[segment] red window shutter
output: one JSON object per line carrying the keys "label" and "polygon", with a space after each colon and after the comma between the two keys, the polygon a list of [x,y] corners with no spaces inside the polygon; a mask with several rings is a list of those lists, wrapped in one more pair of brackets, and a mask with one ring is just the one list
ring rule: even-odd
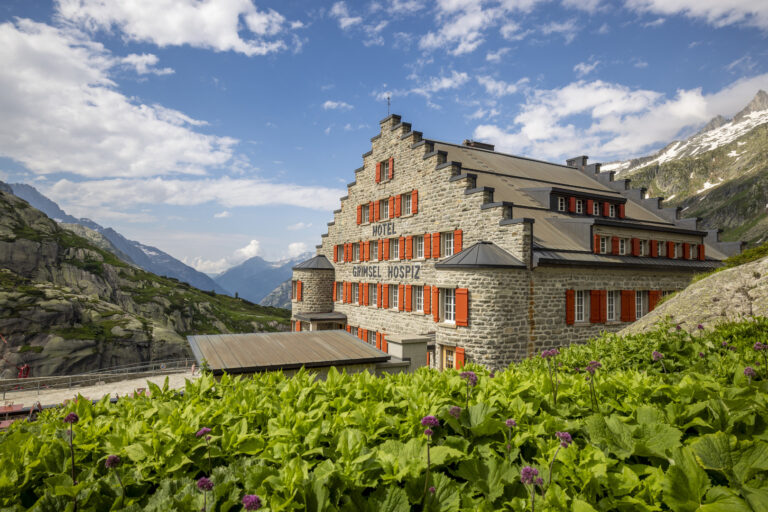
{"label": "red window shutter", "polygon": [[431,352],[427,351],[427,367],[431,366],[430,359],[430,353]]}
{"label": "red window shutter", "polygon": [[687,259],[686,260],[690,259],[690,244],[688,243],[683,243],[683,259]]}
{"label": "red window shutter", "polygon": [[405,311],[409,312],[412,311],[412,285],[405,285]]}
{"label": "red window shutter", "polygon": [[593,210],[594,200],[590,199],[587,199],[587,212],[586,210],[587,215],[591,215],[593,214]]}
{"label": "red window shutter", "polygon": [[362,300],[360,301],[362,305],[367,306],[368,304],[368,288],[369,284],[367,283],[363,283],[359,286],[362,288]]}
{"label": "red window shutter", "polygon": [[432,234],[432,258],[437,259],[440,257],[440,233],[438,232]]}
{"label": "red window shutter", "polygon": [[381,333],[377,332],[376,335],[376,348],[380,350],[381,350]]}
{"label": "red window shutter", "polygon": [[389,285],[387,284],[383,284],[382,287],[382,304],[384,309],[388,309],[390,307],[389,302],[388,291]]}
{"label": "red window shutter", "polygon": [[394,196],[390,196],[388,200],[389,202],[389,219],[394,218],[395,214],[395,208],[394,210],[395,203]]}
{"label": "red window shutter", "polygon": [[337,262],[338,258],[338,245],[336,245],[334,246],[333,255],[333,261],[336,262]]}
{"label": "red window shutter", "polygon": [[428,260],[431,256],[431,235],[427,233],[423,235],[424,240],[423,244],[424,258]]}
{"label": "red window shutter", "polygon": [[432,309],[433,317],[435,322],[439,322],[440,317],[439,310],[439,289],[436,287],[432,287],[432,305],[433,305]]}
{"label": "red window shutter", "polygon": [[612,236],[612,254],[617,255],[619,254],[619,238],[614,236],[613,238]]}
{"label": "red window shutter", "polygon": [[339,284],[335,281],[333,282],[332,295],[332,301],[336,302],[337,292],[337,284]]}
{"label": "red window shutter", "polygon": [[406,240],[405,245],[405,258],[410,261],[413,257],[413,236],[408,236],[404,239]]}
{"label": "red window shutter", "polygon": [[607,290],[600,290],[600,299],[601,323],[607,322]]}
{"label": "red window shutter", "polygon": [[380,183],[381,179],[381,162],[377,162],[376,165],[375,177],[375,181],[376,183]]}
{"label": "red window shutter", "polygon": [[465,349],[460,347],[456,347],[454,360],[456,369],[463,369],[465,362]]}
{"label": "red window shutter", "polygon": [[299,332],[301,331],[301,322],[297,320],[296,323],[295,328],[296,326],[296,331]]}
{"label": "red window shutter", "polygon": [[468,289],[464,288],[457,288],[455,291],[455,320],[457,326],[468,326]]}
{"label": "red window shutter", "polygon": [[574,197],[569,197],[568,200],[568,211],[572,213],[576,212],[576,198]]}
{"label": "red window shutter", "polygon": [[623,219],[624,217],[625,219],[625,204],[619,204],[618,207],[618,217]]}
{"label": "red window shutter", "polygon": [[431,312],[431,288],[428,286],[424,286],[423,293],[424,311],[423,311],[425,315],[429,315]]}
{"label": "red window shutter", "polygon": [[631,247],[632,255],[635,256],[639,256],[640,254],[640,240],[637,238],[632,238],[631,241]]}
{"label": "red window shutter", "polygon": [[399,238],[398,250],[399,254],[398,255],[400,260],[405,260],[406,245],[404,236]]}
{"label": "red window shutter", "polygon": [[671,241],[667,241],[667,258],[674,259],[675,255],[674,256],[675,248],[675,243]]}
{"label": "red window shutter", "polygon": [[377,222],[380,220],[380,201],[376,201],[372,204],[374,204],[374,210],[373,208],[374,214],[374,221]]}
{"label": "red window shutter", "polygon": [[651,240],[650,243],[650,255],[655,258],[658,257],[658,241],[656,240]]}
{"label": "red window shutter", "polygon": [[389,239],[384,239],[383,242],[383,258],[385,261],[389,260]]}
{"label": "red window shutter", "polygon": [[299,281],[297,281],[297,301],[301,301],[302,299],[302,283],[299,279]]}
{"label": "red window shutter", "polygon": [[661,297],[661,290],[650,290],[648,293],[648,308],[649,312],[653,310],[656,306],[658,302]]}
{"label": "red window shutter", "polygon": [[605,217],[609,217],[610,213],[610,203],[607,202],[603,202],[603,216]]}
{"label": "red window shutter", "polygon": [[621,321],[626,322],[631,322],[635,321],[635,294],[633,290],[623,290],[621,293]]}
{"label": "red window shutter", "polygon": [[364,245],[364,256],[363,254],[364,261],[369,261],[370,259],[370,241],[366,241]]}
{"label": "red window shutter", "polygon": [[386,334],[382,334],[382,340],[381,342],[382,346],[381,350],[386,353],[388,352],[388,344],[386,340]]}
{"label": "red window shutter", "polygon": [[401,213],[402,195],[399,195],[395,196],[395,217],[401,217]]}
{"label": "red window shutter", "polygon": [[412,214],[417,214],[418,212],[418,190],[414,189],[412,192],[411,207]]}
{"label": "red window shutter", "polygon": [[382,306],[382,285],[379,283],[376,284],[377,292],[377,302],[376,306],[379,308],[383,307]]}
{"label": "red window shutter", "polygon": [[399,283],[398,288],[398,311],[404,311],[405,309],[405,300],[404,285]]}
{"label": "red window shutter", "polygon": [[699,244],[698,247],[698,258],[699,260],[704,261],[705,259],[705,245],[703,244]]}
{"label": "red window shutter", "polygon": [[601,239],[600,235],[596,234],[595,234],[593,238],[594,239],[593,244],[594,245],[593,250],[595,254],[599,254],[600,252],[600,243]]}
{"label": "red window shutter", "polygon": [[634,291],[629,291],[628,295],[630,304],[629,309],[629,314],[630,320],[628,321],[634,322],[636,319],[635,299],[636,295]]}
{"label": "red window shutter", "polygon": [[389,166],[388,175],[388,179],[392,179],[394,174],[394,159],[395,158],[391,157],[389,159]]}
{"label": "red window shutter", "polygon": [[371,201],[369,204],[369,222],[374,222],[375,218],[374,217],[374,209],[375,211],[374,201]]}
{"label": "red window shutter", "polygon": [[347,332],[351,333],[351,327],[352,326],[348,325],[346,327]]}
{"label": "red window shutter", "polygon": [[359,329],[358,332],[360,339],[364,341],[367,341],[367,331],[364,329]]}
{"label": "red window shutter", "polygon": [[600,290],[590,290],[590,323],[600,323],[601,321],[600,296],[601,296]]}
{"label": "red window shutter", "polygon": [[383,240],[381,239],[379,239],[377,243],[378,243],[378,261],[382,261],[384,259],[383,256]]}
{"label": "red window shutter", "polygon": [[454,254],[455,254],[462,251],[463,237],[463,233],[461,229],[459,229],[454,231]]}
{"label": "red window shutter", "polygon": [[357,208],[357,223],[359,226],[362,222],[362,205],[358,205]]}
{"label": "red window shutter", "polygon": [[575,290],[566,290],[566,324],[570,325],[574,324],[575,320]]}

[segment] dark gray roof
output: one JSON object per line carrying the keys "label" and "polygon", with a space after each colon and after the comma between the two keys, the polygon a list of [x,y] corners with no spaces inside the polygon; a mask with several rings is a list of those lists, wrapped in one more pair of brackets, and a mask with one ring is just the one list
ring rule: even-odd
{"label": "dark gray roof", "polygon": [[390,359],[389,355],[364,342],[343,330],[316,331],[187,336],[188,342],[199,364],[205,361],[214,373],[251,373],[259,371],[282,370],[318,367],[324,367],[385,362]]}
{"label": "dark gray roof", "polygon": [[319,313],[315,312],[310,312],[308,313],[297,313],[295,316],[296,319],[303,321],[342,321],[346,322],[347,317],[345,314],[338,312],[323,312]]}
{"label": "dark gray roof", "polygon": [[323,255],[317,255],[293,267],[293,270],[333,270],[334,268],[328,259]]}
{"label": "dark gray roof", "polygon": [[521,261],[491,242],[481,241],[442,261],[435,264],[435,268],[442,270],[477,268],[527,268]]}
{"label": "dark gray roof", "polygon": [[661,269],[688,269],[694,271],[707,271],[722,266],[721,261],[711,260],[702,261],[698,260],[671,259],[664,257],[657,258],[601,254],[587,252],[540,250],[534,249],[534,260],[537,265],[547,264],[564,265],[630,267],[635,268],[644,266]]}

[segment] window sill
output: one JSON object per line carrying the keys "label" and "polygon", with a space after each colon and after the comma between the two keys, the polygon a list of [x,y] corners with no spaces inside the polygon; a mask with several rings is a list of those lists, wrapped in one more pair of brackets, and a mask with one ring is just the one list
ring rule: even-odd
{"label": "window sill", "polygon": [[438,322],[437,325],[438,327],[452,329],[457,329],[457,324],[455,323],[442,322]]}

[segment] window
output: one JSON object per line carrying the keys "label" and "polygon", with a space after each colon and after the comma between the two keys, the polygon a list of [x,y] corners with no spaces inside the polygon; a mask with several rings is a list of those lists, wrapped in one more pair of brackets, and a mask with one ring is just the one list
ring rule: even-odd
{"label": "window", "polygon": [[661,257],[666,257],[667,250],[667,246],[666,242],[660,240],[658,241],[657,242],[658,252],[658,256]]}
{"label": "window", "polygon": [[639,243],[639,256],[644,256],[648,255],[648,241],[646,240],[640,240]]}
{"label": "window", "polygon": [[412,206],[411,208],[412,200],[412,193],[402,195],[401,215],[410,215],[412,212]]}
{"label": "window", "polygon": [[444,289],[443,292],[443,318],[444,322],[449,323],[455,323],[455,289]]}
{"label": "window", "polygon": [[599,202],[598,201],[594,201],[592,207],[592,215],[599,216],[600,214]]}
{"label": "window", "polygon": [[388,286],[389,294],[389,304],[390,308],[394,309],[398,309],[398,284],[391,284]]}
{"label": "window", "polygon": [[367,342],[371,345],[375,345],[375,339],[376,333],[373,331],[369,330],[367,333]]}
{"label": "window", "polygon": [[412,288],[413,310],[417,312],[424,312],[424,305],[423,296],[424,290],[423,286],[413,286]]}
{"label": "window", "polygon": [[393,238],[389,240],[389,260],[395,260],[399,259],[399,238]]}
{"label": "window", "polygon": [[369,223],[370,221],[370,204],[364,204],[361,209],[362,215],[362,223]]}
{"label": "window", "polygon": [[583,214],[585,205],[584,204],[584,200],[580,199],[577,199],[575,203],[575,209],[576,213],[581,214]]}
{"label": "window", "polygon": [[601,236],[600,239],[600,253],[604,254],[608,252],[608,237]]}
{"label": "window", "polygon": [[389,160],[385,160],[381,162],[380,161],[381,173],[381,181],[387,181],[389,178]]}
{"label": "window", "polygon": [[562,212],[566,211],[566,198],[558,195],[557,200],[557,210]]}
{"label": "window", "polygon": [[690,258],[695,260],[698,259],[698,245],[696,244],[691,244],[690,249]]}
{"label": "window", "polygon": [[647,308],[648,304],[647,299],[647,291],[635,291],[635,304],[636,310],[635,314],[637,320],[643,316],[647,313]]}
{"label": "window", "polygon": [[424,257],[424,237],[421,235],[417,236],[414,236],[413,240],[414,248],[414,258],[419,259]]}
{"label": "window", "polygon": [[353,336],[357,337],[358,335],[358,327],[351,327],[350,332]]}
{"label": "window", "polygon": [[377,291],[377,287],[375,283],[372,283],[368,286],[370,299],[369,304],[374,307],[377,306],[377,298],[378,300]]}
{"label": "window", "polygon": [[342,301],[343,299],[343,293],[344,283],[342,282],[337,282],[336,287],[336,301]]}
{"label": "window", "polygon": [[337,260],[340,262],[345,262],[344,253],[345,244],[340,244],[338,245],[337,246]]}
{"label": "window", "polygon": [[616,206],[612,204],[610,205],[609,206],[609,217],[616,217]]}
{"label": "window", "polygon": [[440,234],[441,250],[441,256],[449,256],[453,255],[454,247],[454,232],[446,232]]}
{"label": "window", "polygon": [[353,246],[353,258],[351,258],[355,261],[360,261],[360,243],[354,243]]}
{"label": "window", "polygon": [[621,255],[625,255],[626,253],[626,239],[620,237],[619,242],[619,254]]}
{"label": "window", "polygon": [[680,243],[675,243],[674,246],[674,258],[682,258],[682,244]]}
{"label": "window", "polygon": [[353,283],[352,286],[352,302],[356,304],[359,304],[359,284],[357,283]]}
{"label": "window", "polygon": [[585,322],[586,300],[587,291],[579,290],[575,292],[576,303],[575,306],[575,322]]}
{"label": "window", "polygon": [[295,300],[296,298],[297,300],[297,280],[292,280],[291,298]]}
{"label": "window", "polygon": [[444,355],[444,368],[454,368],[455,350],[451,347],[443,347]]}
{"label": "window", "polygon": [[608,290],[607,293],[607,321],[616,321],[618,318],[618,313],[620,310],[620,291],[616,290]]}
{"label": "window", "polygon": [[388,198],[380,200],[380,218],[383,219],[388,219],[389,217],[389,202]]}
{"label": "window", "polygon": [[378,240],[374,240],[370,241],[370,261],[377,261],[378,259]]}

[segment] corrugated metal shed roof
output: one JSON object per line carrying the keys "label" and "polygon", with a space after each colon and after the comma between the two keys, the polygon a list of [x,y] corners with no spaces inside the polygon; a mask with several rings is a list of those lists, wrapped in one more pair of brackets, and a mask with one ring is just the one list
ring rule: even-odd
{"label": "corrugated metal shed roof", "polygon": [[494,268],[525,268],[525,265],[521,261],[491,242],[481,241],[442,261],[435,264],[435,268],[443,270],[487,267]]}
{"label": "corrugated metal shed roof", "polygon": [[345,331],[338,330],[326,331],[209,335],[188,336],[188,342],[200,365],[204,359],[214,373],[250,373],[260,371],[335,366],[384,362],[390,359],[389,355],[358,339]]}

